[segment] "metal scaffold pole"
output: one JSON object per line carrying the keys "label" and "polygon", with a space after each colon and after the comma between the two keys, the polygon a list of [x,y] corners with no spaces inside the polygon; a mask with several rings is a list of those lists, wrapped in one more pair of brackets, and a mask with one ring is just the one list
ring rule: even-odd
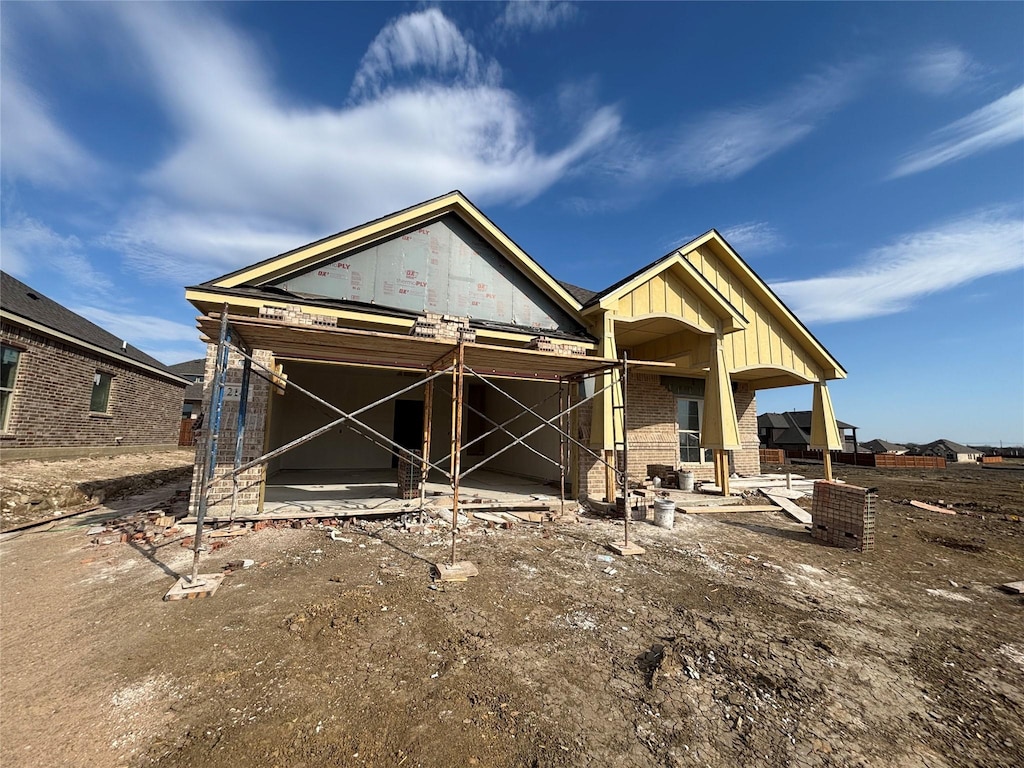
{"label": "metal scaffold pole", "polygon": [[621,484],[624,514],[624,542],[628,550],[629,546],[629,533],[630,525],[628,473],[628,355],[624,350],[622,357],[622,361],[620,377],[622,398],[621,420],[622,438],[622,457]]}
{"label": "metal scaffold pole", "polygon": [[558,406],[559,414],[558,428],[559,432],[559,460],[560,476],[559,480],[560,490],[560,515],[564,515],[565,511],[566,483],[566,450],[567,446],[566,439],[566,388],[563,380],[559,380],[558,385],[559,402]]}
{"label": "metal scaffold pole", "polygon": [[240,390],[240,397],[238,409],[234,463],[234,471],[232,475],[232,496],[231,509],[229,517],[229,527],[233,522],[237,510],[240,472],[238,471],[242,461],[244,444],[251,369],[250,357],[246,356],[243,362],[243,366]]}
{"label": "metal scaffold pole", "polygon": [[456,539],[458,528],[459,487],[460,483],[461,467],[462,435],[462,412],[464,381],[464,343],[460,341],[457,348],[456,359],[452,374],[453,379],[452,390],[452,410],[451,463],[451,483],[453,491],[452,520],[452,534],[450,564],[454,569],[456,562]]}
{"label": "metal scaffold pole", "polygon": [[[203,475],[207,478],[213,478],[218,450],[218,444],[228,363],[228,308],[226,303],[222,309],[214,377],[215,383],[211,393],[211,416],[204,462],[205,470]],[[201,488],[193,547],[193,561],[190,583],[196,586],[200,553],[202,544],[202,530],[203,522],[208,506],[210,482],[204,482]]]}

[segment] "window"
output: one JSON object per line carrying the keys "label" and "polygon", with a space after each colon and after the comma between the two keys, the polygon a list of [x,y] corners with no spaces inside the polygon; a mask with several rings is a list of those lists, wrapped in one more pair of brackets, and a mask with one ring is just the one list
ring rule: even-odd
{"label": "window", "polygon": [[90,411],[96,413],[106,413],[108,409],[109,403],[112,375],[108,373],[100,372],[95,372],[90,405]]}
{"label": "window", "polygon": [[706,459],[705,451],[700,447],[700,431],[703,415],[703,398],[679,397],[677,401],[677,421],[680,450],[680,462],[685,463],[703,463]]}
{"label": "window", "polygon": [[16,348],[5,346],[0,346],[0,358],[2,358],[2,365],[0,365],[0,431],[6,431],[16,381],[18,364],[20,359],[20,351]]}

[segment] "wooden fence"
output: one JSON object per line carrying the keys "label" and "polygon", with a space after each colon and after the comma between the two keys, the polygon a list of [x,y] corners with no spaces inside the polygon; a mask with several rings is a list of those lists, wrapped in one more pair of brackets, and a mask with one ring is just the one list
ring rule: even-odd
{"label": "wooden fence", "polygon": [[780,464],[784,464],[786,459],[785,451],[781,449],[775,449],[759,448],[759,458],[762,463]]}
{"label": "wooden fence", "polygon": [[181,420],[179,432],[179,446],[193,446],[195,443],[195,436],[193,432],[193,420],[190,418],[186,418]]}
{"label": "wooden fence", "polygon": [[[946,468],[946,460],[941,457],[900,455],[894,454],[876,454],[844,452],[831,452],[833,462],[850,465],[884,468],[935,468],[942,469]],[[788,450],[784,452],[788,458],[818,460],[822,459],[821,451],[808,451]]]}

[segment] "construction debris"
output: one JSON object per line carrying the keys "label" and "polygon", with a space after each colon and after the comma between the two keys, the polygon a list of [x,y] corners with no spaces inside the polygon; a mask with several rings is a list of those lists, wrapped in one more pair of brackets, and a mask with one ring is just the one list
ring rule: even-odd
{"label": "construction debris", "polygon": [[925,510],[948,515],[953,515],[957,514],[956,511],[946,508],[940,507],[916,500],[910,500],[909,504],[914,507]]}

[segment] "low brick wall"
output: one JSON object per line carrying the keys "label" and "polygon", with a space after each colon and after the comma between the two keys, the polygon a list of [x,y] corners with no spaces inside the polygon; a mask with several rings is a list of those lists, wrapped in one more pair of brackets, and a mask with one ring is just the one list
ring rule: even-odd
{"label": "low brick wall", "polygon": [[871,489],[827,481],[816,481],[814,485],[812,505],[812,537],[830,545],[866,551],[873,551],[875,542],[875,522],[877,494]]}

